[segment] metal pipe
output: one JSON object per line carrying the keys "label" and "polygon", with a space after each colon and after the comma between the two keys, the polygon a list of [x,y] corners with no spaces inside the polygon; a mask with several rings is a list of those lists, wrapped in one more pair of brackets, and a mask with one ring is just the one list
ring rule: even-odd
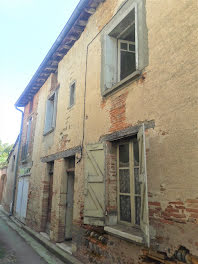
{"label": "metal pipe", "polygon": [[13,214],[15,202],[16,185],[17,181],[17,175],[18,167],[19,155],[21,142],[22,130],[23,126],[24,112],[20,109],[16,107],[18,106],[15,106],[16,110],[20,111],[22,113],[21,122],[19,137],[18,143],[18,147],[16,160],[16,164],[14,174],[14,183],[13,190],[12,199],[12,203],[10,212],[9,216],[12,216]]}

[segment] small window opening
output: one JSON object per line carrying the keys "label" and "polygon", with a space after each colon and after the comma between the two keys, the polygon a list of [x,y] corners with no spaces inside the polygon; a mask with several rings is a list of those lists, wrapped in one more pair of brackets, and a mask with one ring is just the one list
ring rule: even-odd
{"label": "small window opening", "polygon": [[33,98],[29,103],[29,114],[32,113],[33,107]]}
{"label": "small window opening", "polygon": [[76,85],[75,81],[72,85],[71,83],[70,90],[70,96],[69,107],[73,106],[75,102],[75,91]]}

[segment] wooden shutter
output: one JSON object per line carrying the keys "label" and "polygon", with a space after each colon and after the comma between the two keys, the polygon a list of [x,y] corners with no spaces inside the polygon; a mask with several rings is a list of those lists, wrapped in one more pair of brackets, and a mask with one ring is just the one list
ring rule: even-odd
{"label": "wooden shutter", "polygon": [[28,196],[29,183],[29,179],[25,177],[23,179],[23,192],[21,204],[21,218],[23,222],[25,221],[27,208]]}
{"label": "wooden shutter", "polygon": [[117,83],[117,39],[109,36],[107,35],[105,35],[103,41],[103,61],[102,66],[103,64],[103,68],[102,70],[104,74],[103,79],[104,77],[104,90],[111,88],[113,85]]}
{"label": "wooden shutter", "polygon": [[20,217],[21,205],[22,198],[23,192],[23,178],[19,178],[18,183],[17,190],[17,194],[16,209],[16,217],[20,218],[18,217]]}
{"label": "wooden shutter", "polygon": [[32,118],[30,118],[28,122],[27,130],[26,141],[27,145],[29,145],[30,140],[31,126],[32,122]]}
{"label": "wooden shutter", "polygon": [[140,226],[143,232],[145,237],[145,241],[148,247],[150,243],[149,232],[149,227],[148,208],[148,200],[147,181],[146,161],[146,155],[145,136],[145,132],[144,123],[139,130],[137,137],[138,138],[139,150],[139,162],[140,166],[139,173],[139,177],[141,185],[141,205]]}
{"label": "wooden shutter", "polygon": [[96,144],[92,145],[87,145],[86,148],[85,172],[85,191],[84,214],[84,223],[94,225],[100,226],[104,226],[105,199],[104,174],[104,149],[103,144]]}
{"label": "wooden shutter", "polygon": [[18,183],[18,187],[16,208],[16,217],[20,219],[23,222],[25,222],[27,207],[28,197],[29,179],[26,177],[20,177]]}
{"label": "wooden shutter", "polygon": [[52,124],[52,128],[55,128],[56,127],[56,123],[57,109],[58,94],[58,90],[56,90],[54,95],[54,99],[53,112]]}
{"label": "wooden shutter", "polygon": [[54,106],[54,101],[48,99],[46,103],[46,107],[45,120],[45,124],[44,133],[47,133],[52,127],[53,116]]}

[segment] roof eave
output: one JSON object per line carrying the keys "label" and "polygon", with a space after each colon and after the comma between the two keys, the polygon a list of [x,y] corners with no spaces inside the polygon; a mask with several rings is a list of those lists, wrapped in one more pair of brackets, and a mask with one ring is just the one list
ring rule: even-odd
{"label": "roof eave", "polygon": [[50,74],[55,72],[58,68],[58,64],[71,48],[74,44],[80,37],[85,28],[87,23],[90,16],[95,13],[96,9],[100,3],[106,0],[81,0],[77,6],[66,24],[56,40],[42,62],[23,92],[18,99],[15,104],[16,107],[22,107],[26,106],[29,101],[30,101],[39,90],[48,78]]}

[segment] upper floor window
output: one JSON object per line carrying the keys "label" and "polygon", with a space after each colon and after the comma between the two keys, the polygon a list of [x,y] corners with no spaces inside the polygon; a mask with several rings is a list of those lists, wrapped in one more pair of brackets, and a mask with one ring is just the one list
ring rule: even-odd
{"label": "upper floor window", "polygon": [[29,145],[31,140],[31,136],[32,124],[32,117],[28,120],[26,130],[26,136],[25,143],[22,145],[21,160],[24,161],[28,158]]}
{"label": "upper floor window", "polygon": [[75,103],[75,96],[76,82],[73,82],[70,86],[70,92],[69,103],[69,107],[72,107]]}
{"label": "upper floor window", "polygon": [[102,94],[105,95],[120,86],[124,83],[129,81],[140,75],[141,72],[145,67],[148,63],[147,48],[147,34],[145,13],[144,0],[129,0],[123,4],[123,5],[105,28],[102,35],[102,52],[101,75],[101,86]]}
{"label": "upper floor window", "polygon": [[45,122],[44,131],[44,135],[54,130],[56,122],[57,103],[57,90],[51,94],[48,98],[46,104]]}
{"label": "upper floor window", "polygon": [[32,113],[33,107],[33,98],[29,103],[29,114]]}

